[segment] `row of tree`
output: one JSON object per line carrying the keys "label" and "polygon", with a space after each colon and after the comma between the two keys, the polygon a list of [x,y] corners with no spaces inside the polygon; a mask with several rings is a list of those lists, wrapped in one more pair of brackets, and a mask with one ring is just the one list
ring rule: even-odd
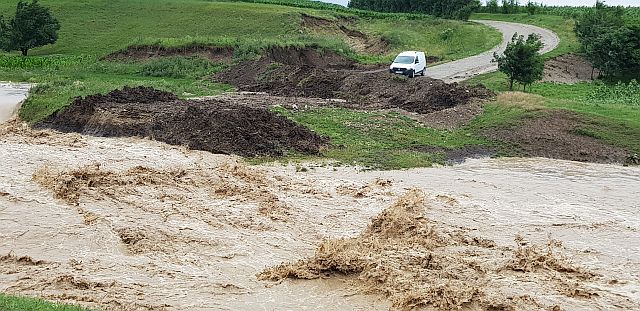
{"label": "row of tree", "polygon": [[55,43],[58,37],[58,33],[60,26],[58,22],[51,14],[48,8],[41,6],[37,0],[33,0],[29,3],[21,0],[17,4],[15,16],[7,20],[0,14],[0,49],[7,51],[20,51],[25,57],[30,49],[49,44]]}
{"label": "row of tree", "polygon": [[575,13],[580,11],[583,7],[563,7],[549,6],[533,1],[527,1],[526,4],[522,4],[517,0],[501,0],[500,2],[497,0],[488,0],[485,6],[479,8],[478,12],[483,13],[494,13],[511,14],[526,13],[530,15],[539,14],[537,13],[557,15],[564,11],[568,11],[571,13]]}
{"label": "row of tree", "polygon": [[467,20],[473,12],[477,11],[481,5],[480,0],[351,0],[348,7],[381,12],[416,13],[420,13],[445,18]]}
{"label": "row of tree", "polygon": [[630,25],[626,24],[624,18],[624,8],[620,7],[609,7],[602,2],[598,1],[595,7],[584,14],[577,18],[575,32],[581,44],[582,51],[588,60],[592,62],[593,66],[608,76],[628,75],[629,74],[637,76],[640,71],[640,25]]}

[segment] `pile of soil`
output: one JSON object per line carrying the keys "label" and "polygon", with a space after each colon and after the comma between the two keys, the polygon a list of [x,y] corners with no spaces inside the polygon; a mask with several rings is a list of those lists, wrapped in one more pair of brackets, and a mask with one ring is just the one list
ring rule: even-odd
{"label": "pile of soil", "polygon": [[209,59],[214,62],[230,63],[232,61],[234,49],[231,47],[222,47],[201,45],[178,47],[166,47],[159,45],[134,45],[122,50],[115,52],[104,57],[103,60],[114,61],[135,61],[153,58],[179,56],[198,56]]}
{"label": "pile of soil", "polygon": [[343,107],[363,109],[389,109],[398,108],[408,111],[424,114],[470,103],[477,99],[484,99],[494,96],[493,92],[481,86],[465,86],[454,83],[449,85],[442,81],[426,78],[409,79],[402,76],[389,74],[383,70],[373,70],[356,65],[353,61],[329,51],[321,51],[307,48],[303,49],[280,48],[271,50],[258,60],[245,62],[229,68],[216,75],[215,79],[220,82],[231,84],[244,91],[265,92],[272,95],[298,97],[337,98],[347,100]]}
{"label": "pile of soil", "polygon": [[98,136],[126,136],[147,137],[175,145],[183,145],[193,149],[225,154],[235,154],[243,156],[280,156],[291,150],[305,154],[317,154],[329,140],[300,125],[265,108],[246,106],[215,99],[195,101],[180,100],[173,94],[144,87],[126,88],[103,95],[95,95],[75,99],[70,106],[52,115],[36,126],[51,128],[65,132],[75,132]]}
{"label": "pile of soil", "polygon": [[629,153],[623,149],[611,145],[592,137],[581,135],[577,132],[581,126],[585,125],[585,121],[574,113],[562,110],[554,110],[540,116],[527,120],[519,125],[505,128],[487,129],[482,134],[491,139],[507,142],[519,148],[519,156],[552,158],[575,161],[601,163],[625,163],[628,159]]}
{"label": "pile of soil", "polygon": [[601,73],[598,69],[594,69],[591,63],[583,57],[573,54],[565,54],[546,61],[543,76],[543,81],[570,84],[572,84],[584,81],[590,81],[599,78]]}

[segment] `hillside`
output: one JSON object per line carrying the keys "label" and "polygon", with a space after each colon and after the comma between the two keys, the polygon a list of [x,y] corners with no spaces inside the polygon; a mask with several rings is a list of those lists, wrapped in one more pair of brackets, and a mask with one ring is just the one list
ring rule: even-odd
{"label": "hillside", "polygon": [[[489,49],[499,42],[500,36],[496,31],[478,24],[398,14],[374,14],[370,17],[350,13],[349,9],[338,10],[301,8],[291,6],[238,2],[217,2],[194,0],[96,0],[89,1],[58,0],[41,0],[42,4],[50,8],[62,25],[57,44],[30,50],[30,57],[24,59],[16,54],[0,54],[0,72],[4,80],[33,82],[39,84],[19,113],[24,120],[34,122],[69,104],[73,97],[107,92],[123,86],[150,86],[177,93],[181,96],[212,95],[229,90],[230,86],[215,83],[206,77],[224,68],[222,64],[208,60],[176,58],[143,62],[114,62],[100,61],[102,57],[132,45],[183,46],[235,45],[234,59],[254,57],[266,46],[301,46],[310,45],[331,50],[364,63],[386,63],[399,51],[407,49],[425,50],[436,61],[446,61],[462,58]],[[0,5],[0,15],[11,16],[17,1],[3,1]]]}

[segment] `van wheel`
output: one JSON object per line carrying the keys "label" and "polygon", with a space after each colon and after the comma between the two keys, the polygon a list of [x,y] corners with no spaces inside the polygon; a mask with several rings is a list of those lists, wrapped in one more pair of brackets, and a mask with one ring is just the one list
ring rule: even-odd
{"label": "van wheel", "polygon": [[423,69],[421,72],[421,76],[425,76],[425,73],[426,69]]}
{"label": "van wheel", "polygon": [[415,76],[415,71],[413,70],[411,70],[408,75],[409,78],[414,78]]}

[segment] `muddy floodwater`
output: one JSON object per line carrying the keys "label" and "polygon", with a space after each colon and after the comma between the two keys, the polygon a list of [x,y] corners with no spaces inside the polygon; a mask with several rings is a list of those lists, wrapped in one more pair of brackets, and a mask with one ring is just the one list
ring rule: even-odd
{"label": "muddy floodwater", "polygon": [[27,96],[31,85],[25,84],[20,84],[5,82],[0,82],[0,123],[4,122],[10,119],[17,110],[19,103],[23,101]]}
{"label": "muddy floodwater", "polygon": [[[456,166],[379,172],[348,168],[306,164],[307,171],[280,165],[249,166],[236,157],[189,150],[153,141],[131,138],[102,138],[33,130],[13,120],[0,127],[0,292],[32,296],[110,310],[388,310],[392,303],[376,290],[364,291],[356,275],[331,275],[315,280],[284,279],[278,282],[261,281],[255,276],[268,267],[311,257],[323,240],[358,236],[377,215],[408,191],[425,193],[425,216],[438,232],[456,232],[454,241],[470,241],[445,248],[457,262],[468,262],[487,282],[477,283],[467,308],[480,309],[474,300],[500,299],[525,303],[531,310],[546,310],[557,306],[564,310],[640,310],[640,168],[539,159],[475,159]],[[542,266],[515,272],[512,256],[517,253],[516,239],[523,245],[544,245],[552,240],[562,242],[562,265]],[[566,269],[565,261],[577,269]]]}

